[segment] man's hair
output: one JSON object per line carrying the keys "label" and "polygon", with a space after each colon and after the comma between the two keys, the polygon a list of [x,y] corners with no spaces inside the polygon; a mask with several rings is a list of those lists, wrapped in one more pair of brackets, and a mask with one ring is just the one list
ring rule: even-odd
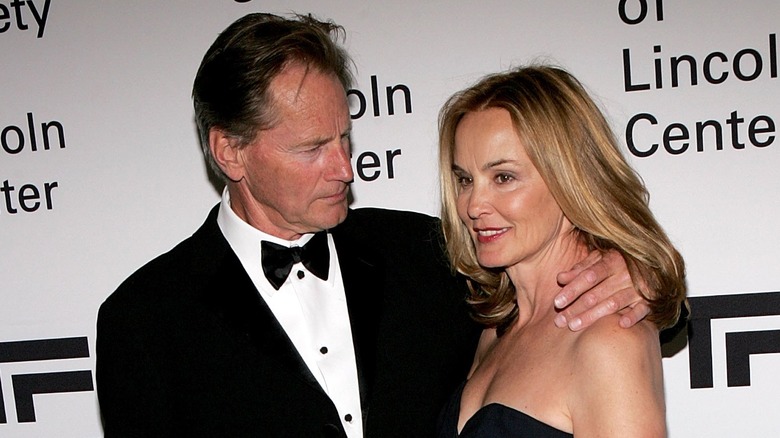
{"label": "man's hair", "polygon": [[201,145],[209,166],[222,180],[226,178],[212,156],[209,145],[209,133],[212,128],[217,128],[236,139],[239,147],[244,147],[254,140],[259,131],[271,127],[275,121],[275,109],[269,86],[273,79],[292,63],[299,63],[324,73],[335,75],[347,91],[353,81],[350,69],[351,60],[346,52],[338,43],[344,39],[344,29],[330,21],[321,21],[309,15],[295,15],[291,19],[265,13],[253,13],[238,19],[220,34],[204,56],[194,82],[192,96]]}
{"label": "man's hair", "polygon": [[[448,250],[454,268],[468,277],[472,293],[470,300],[476,319],[490,326],[504,327],[513,321],[517,313],[514,287],[504,271],[485,269],[480,266],[467,227],[460,221],[456,207],[458,184],[452,170],[457,126],[466,114],[490,108],[505,109],[510,115],[516,132],[527,153],[565,216],[572,224],[579,239],[591,249],[605,250],[616,249],[625,259],[636,287],[651,304],[650,319],[662,328],[672,325],[677,319],[686,291],[683,259],[653,216],[648,205],[648,193],[640,177],[626,162],[608,123],[600,110],[577,79],[564,70],[549,66],[529,66],[485,77],[475,85],[452,96],[441,110],[439,122],[440,144],[440,179],[442,194],[442,222]],[[650,290],[644,290],[640,278]]]}

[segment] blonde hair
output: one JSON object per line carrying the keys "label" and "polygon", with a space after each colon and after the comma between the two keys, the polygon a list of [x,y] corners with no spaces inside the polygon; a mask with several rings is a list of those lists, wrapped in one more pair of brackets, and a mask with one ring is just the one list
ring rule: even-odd
{"label": "blonde hair", "polygon": [[454,138],[458,124],[466,114],[490,108],[501,108],[509,112],[518,135],[527,153],[563,212],[588,248],[602,250],[615,249],[625,258],[636,289],[649,301],[651,309],[649,317],[660,329],[675,324],[686,293],[684,261],[648,208],[648,192],[641,179],[625,160],[609,125],[602,113],[577,79],[560,68],[548,66],[529,66],[487,76],[471,87],[453,95],[441,110],[439,120],[440,181],[442,193],[442,224],[449,256],[454,268],[468,277],[471,294],[469,299],[475,318],[485,325],[503,328],[514,320],[518,312],[513,285],[503,270],[486,269],[480,266],[468,230],[458,217],[456,203],[458,189],[453,171]]}

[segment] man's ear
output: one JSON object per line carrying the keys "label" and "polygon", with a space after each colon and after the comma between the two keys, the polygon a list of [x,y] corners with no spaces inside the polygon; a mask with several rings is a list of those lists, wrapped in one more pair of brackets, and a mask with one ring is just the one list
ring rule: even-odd
{"label": "man's ear", "polygon": [[209,145],[212,156],[220,168],[231,181],[236,182],[242,179],[244,175],[244,167],[239,152],[239,140],[233,136],[231,136],[219,128],[211,128],[209,132]]}

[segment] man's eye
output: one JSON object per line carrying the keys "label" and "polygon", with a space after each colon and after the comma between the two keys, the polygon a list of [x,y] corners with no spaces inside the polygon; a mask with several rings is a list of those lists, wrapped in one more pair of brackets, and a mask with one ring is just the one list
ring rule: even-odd
{"label": "man's eye", "polygon": [[313,145],[309,147],[302,149],[301,152],[306,153],[314,153],[318,151],[322,146],[323,145],[318,144],[317,145]]}

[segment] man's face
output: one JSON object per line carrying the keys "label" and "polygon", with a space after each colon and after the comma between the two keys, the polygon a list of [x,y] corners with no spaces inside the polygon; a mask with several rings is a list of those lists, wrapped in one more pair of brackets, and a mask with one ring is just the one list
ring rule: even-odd
{"label": "man's face", "polygon": [[350,163],[349,136],[351,123],[345,90],[336,77],[302,65],[294,63],[289,65],[272,81],[270,86],[275,122],[271,128],[259,131],[255,141],[236,152],[240,170],[236,181],[229,183],[232,209],[243,219],[251,225],[271,235],[291,240],[303,234],[333,228],[344,220],[347,214],[349,185],[354,178]]}

